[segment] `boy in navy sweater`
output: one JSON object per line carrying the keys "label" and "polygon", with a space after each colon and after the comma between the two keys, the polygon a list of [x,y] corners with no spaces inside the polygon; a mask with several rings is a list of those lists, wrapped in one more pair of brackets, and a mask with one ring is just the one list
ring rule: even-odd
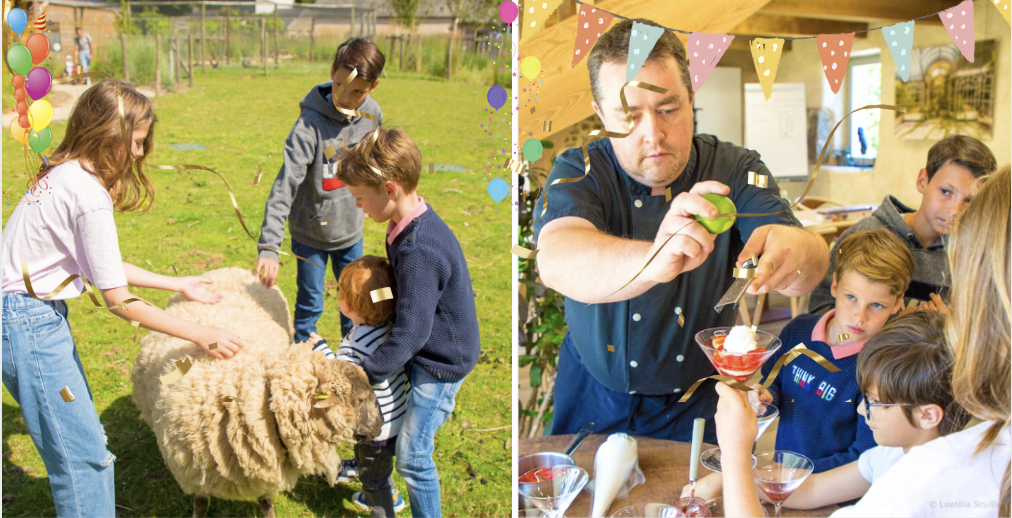
{"label": "boy in navy sweater", "polygon": [[781,356],[800,343],[831,361],[840,371],[833,374],[808,357],[800,356],[784,367],[769,389],[750,393],[751,399],[776,405],[781,413],[775,449],[798,452],[812,459],[816,474],[854,461],[866,450],[875,446],[873,433],[857,413],[862,397],[856,378],[857,356],[867,341],[884,326],[889,318],[901,309],[904,294],[911,281],[914,267],[911,252],[888,228],[857,232],[844,239],[837,248],[837,267],[831,288],[837,308],[822,316],[803,314],[791,321],[781,332],[782,348],[762,366],[762,375],[767,376]]}
{"label": "boy in navy sweater", "polygon": [[422,166],[419,150],[403,131],[380,129],[373,149],[366,153],[370,139],[365,139],[353,148],[342,150],[337,165],[337,175],[355,198],[357,206],[376,222],[388,222],[386,248],[394,273],[393,291],[396,305],[394,323],[388,341],[360,364],[373,383],[386,379],[403,366],[410,367],[411,395],[396,446],[396,468],[407,484],[412,517],[441,517],[439,476],[432,457],[435,434],[453,411],[456,395],[464,379],[476,365],[480,350],[480,340],[472,287],[467,265],[459,243],[450,229],[416,191]]}

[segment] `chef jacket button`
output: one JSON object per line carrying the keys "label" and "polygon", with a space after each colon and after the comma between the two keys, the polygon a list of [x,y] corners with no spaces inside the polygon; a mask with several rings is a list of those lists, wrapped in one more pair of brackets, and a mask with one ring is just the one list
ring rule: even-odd
{"label": "chef jacket button", "polygon": [[676,361],[681,362],[684,360],[684,356],[682,355],[677,355],[676,357]]}
{"label": "chef jacket button", "polygon": [[634,201],[634,205],[636,208],[640,208],[643,206],[643,202],[641,200],[637,199]]}
{"label": "chef jacket button", "polygon": [[641,315],[638,313],[637,313],[632,316],[633,320],[638,322],[639,321],[641,320]]}
{"label": "chef jacket button", "polygon": [[638,363],[635,361],[631,361],[630,364],[631,367],[634,368],[638,367]]}

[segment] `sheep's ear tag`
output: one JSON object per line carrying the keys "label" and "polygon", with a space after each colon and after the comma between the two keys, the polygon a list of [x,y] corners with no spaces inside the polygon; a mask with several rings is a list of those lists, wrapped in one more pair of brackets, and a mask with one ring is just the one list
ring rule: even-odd
{"label": "sheep's ear tag", "polygon": [[339,401],[336,395],[328,395],[323,394],[314,396],[314,399],[317,400],[312,407],[320,409],[329,408],[336,405]]}

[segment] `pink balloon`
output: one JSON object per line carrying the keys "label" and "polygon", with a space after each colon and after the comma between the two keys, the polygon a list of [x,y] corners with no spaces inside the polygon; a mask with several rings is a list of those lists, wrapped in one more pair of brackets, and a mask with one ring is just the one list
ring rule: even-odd
{"label": "pink balloon", "polygon": [[500,5],[499,12],[501,19],[506,23],[512,23],[518,17],[519,11],[517,4],[510,0],[507,0]]}
{"label": "pink balloon", "polygon": [[40,67],[36,67],[30,71],[27,77],[27,83],[25,87],[29,96],[34,100],[42,99],[50,91],[52,84],[52,78],[50,73],[46,68]]}

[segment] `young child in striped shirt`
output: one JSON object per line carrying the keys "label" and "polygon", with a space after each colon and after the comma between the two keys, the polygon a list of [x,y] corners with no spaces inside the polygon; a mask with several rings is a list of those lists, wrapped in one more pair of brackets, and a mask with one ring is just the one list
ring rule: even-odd
{"label": "young child in striped shirt", "polygon": [[[351,332],[344,337],[336,354],[332,352],[326,341],[314,333],[309,336],[314,351],[323,352],[328,358],[348,361],[359,365],[387,341],[391,333],[394,308],[394,300],[373,302],[371,292],[384,288],[392,288],[392,271],[388,260],[377,256],[365,256],[348,264],[342,271],[338,280],[341,313],[354,323]],[[354,448],[357,467],[357,476],[362,484],[363,491],[354,494],[353,501],[358,507],[369,511],[372,518],[391,517],[405,507],[405,503],[392,484],[396,440],[407,408],[410,383],[403,366],[386,379],[374,384],[373,388],[383,415],[384,422],[380,435],[373,438],[359,437]],[[344,474],[352,469],[343,469]]]}

